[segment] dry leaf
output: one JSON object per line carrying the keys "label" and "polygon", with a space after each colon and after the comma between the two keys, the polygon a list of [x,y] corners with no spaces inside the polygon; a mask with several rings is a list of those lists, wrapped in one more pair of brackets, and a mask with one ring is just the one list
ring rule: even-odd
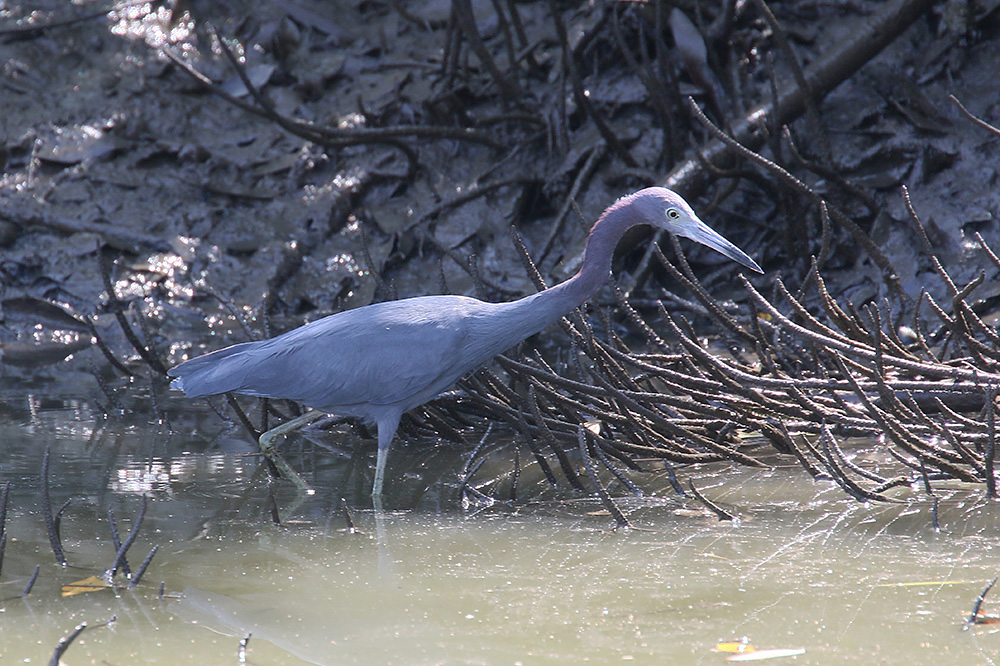
{"label": "dry leaf", "polygon": [[758,661],[784,657],[797,656],[805,653],[804,648],[766,649],[758,649],[749,643],[749,639],[745,638],[743,640],[718,643],[715,647],[716,652],[733,653],[725,659],[732,662]]}
{"label": "dry leaf", "polygon": [[96,576],[91,576],[79,581],[66,585],[61,588],[61,592],[63,597],[73,596],[78,594],[97,591],[112,588],[102,577]]}

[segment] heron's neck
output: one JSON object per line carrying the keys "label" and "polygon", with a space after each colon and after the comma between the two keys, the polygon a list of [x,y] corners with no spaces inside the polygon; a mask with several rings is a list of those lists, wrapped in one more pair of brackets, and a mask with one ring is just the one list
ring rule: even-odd
{"label": "heron's neck", "polygon": [[619,241],[626,231],[637,223],[635,216],[630,214],[630,209],[622,205],[624,201],[620,200],[604,212],[594,225],[587,241],[581,267],[577,274],[564,282],[547,290],[542,294],[550,294],[553,304],[565,302],[563,315],[588,300],[609,279],[614,251]]}
{"label": "heron's neck", "polygon": [[585,248],[584,257],[580,270],[572,277],[557,285],[509,304],[518,314],[510,320],[519,322],[518,333],[523,339],[549,326],[589,299],[609,278],[614,251],[624,232],[639,222],[621,200],[608,209],[598,220],[592,229]]}

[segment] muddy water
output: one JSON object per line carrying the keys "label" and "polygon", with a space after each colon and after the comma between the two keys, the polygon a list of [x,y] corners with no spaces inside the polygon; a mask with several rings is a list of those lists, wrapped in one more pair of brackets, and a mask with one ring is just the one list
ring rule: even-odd
{"label": "muddy water", "polygon": [[[958,485],[938,488],[940,532],[932,530],[930,504],[921,492],[902,491],[899,504],[865,506],[791,468],[760,471],[709,467],[681,470],[708,496],[737,511],[738,521],[722,523],[691,500],[677,498],[661,478],[640,479],[650,496],[621,502],[636,529],[619,532],[597,502],[566,489],[550,492],[525,474],[525,493],[534,500],[516,510],[500,507],[463,513],[453,485],[464,463],[462,453],[415,447],[398,453],[396,488],[387,514],[376,515],[360,489],[370,482],[373,453],[364,443],[293,460],[315,472],[317,494],[306,498],[254,476],[259,465],[238,433],[228,435],[210,412],[169,429],[145,416],[103,423],[86,402],[7,395],[0,430],[5,452],[0,481],[11,483],[7,546],[0,578],[0,650],[5,662],[48,663],[59,640],[84,621],[89,627],[62,656],[65,663],[238,663],[239,640],[250,633],[245,658],[257,664],[553,664],[580,663],[717,664],[726,658],[714,650],[719,641],[745,640],[758,649],[802,650],[798,664],[887,664],[994,663],[1000,638],[988,625],[963,631],[963,622],[983,586],[1000,571],[995,507],[982,505],[978,492]],[[145,521],[129,557],[133,570],[154,545],[160,548],[138,587],[61,596],[61,587],[106,570],[114,555],[107,510],[111,507],[124,537],[139,511],[143,492],[149,500]],[[68,568],[56,565],[47,540],[39,495],[39,472],[45,445],[51,446],[49,477],[54,508],[71,499],[61,521]],[[356,529],[348,530],[340,498],[347,498]],[[37,564],[38,581],[28,596],[20,596]],[[985,610],[999,614],[988,597]]]}

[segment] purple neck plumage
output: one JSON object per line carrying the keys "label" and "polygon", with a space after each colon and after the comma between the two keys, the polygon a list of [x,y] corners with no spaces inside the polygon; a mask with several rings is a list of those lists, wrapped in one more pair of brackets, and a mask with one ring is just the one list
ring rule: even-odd
{"label": "purple neck plumage", "polygon": [[614,253],[618,243],[628,229],[642,222],[631,204],[632,196],[621,198],[604,211],[592,228],[586,244],[584,256],[579,273],[552,289],[565,289],[572,294],[574,303],[570,308],[579,306],[591,297],[609,278]]}
{"label": "purple neck plumage", "polygon": [[590,298],[609,278],[614,251],[620,239],[629,228],[643,222],[630,205],[631,196],[619,200],[605,211],[593,226],[586,245],[583,262],[577,274],[555,286],[505,305],[511,310],[508,320],[512,325],[512,336],[519,336],[518,341],[527,337],[554,323]]}

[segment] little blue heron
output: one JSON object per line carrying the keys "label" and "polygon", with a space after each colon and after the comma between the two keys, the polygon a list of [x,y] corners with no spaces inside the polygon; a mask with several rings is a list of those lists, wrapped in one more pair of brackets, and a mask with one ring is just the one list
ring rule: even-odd
{"label": "little blue heron", "polygon": [[237,344],[184,362],[171,369],[172,387],[183,390],[189,398],[231,393],[298,401],[314,409],[260,436],[260,448],[283,474],[301,486],[308,487],[276,451],[273,439],[329,413],[358,417],[377,426],[378,445],[373,497],[381,497],[388,453],[402,414],[434,398],[470,371],[550,325],[586,301],[609,277],[613,253],[625,230],[642,223],[697,241],[757,272],[763,272],[747,254],[702,222],[684,199],[669,189],[652,187],[621,198],[604,211],[591,230],[580,271],[560,284],[512,302],[490,303],[459,295],[426,296],[380,303],[334,314],[267,340]]}

